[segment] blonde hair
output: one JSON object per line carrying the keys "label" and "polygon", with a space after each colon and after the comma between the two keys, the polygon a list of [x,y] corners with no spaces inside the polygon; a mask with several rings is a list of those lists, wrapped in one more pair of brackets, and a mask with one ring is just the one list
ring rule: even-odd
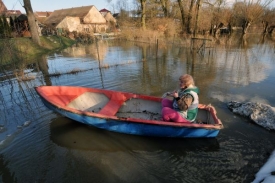
{"label": "blonde hair", "polygon": [[181,75],[179,78],[180,81],[184,82],[186,86],[195,85],[194,80],[192,76],[188,74],[183,74],[185,75]]}

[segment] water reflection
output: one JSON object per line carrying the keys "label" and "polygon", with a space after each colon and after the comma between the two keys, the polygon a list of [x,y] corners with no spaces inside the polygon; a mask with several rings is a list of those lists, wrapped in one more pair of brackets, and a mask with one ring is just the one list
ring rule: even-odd
{"label": "water reflection", "polygon": [[17,179],[14,173],[8,168],[9,162],[6,162],[4,159],[3,155],[0,155],[0,174],[2,177],[2,181],[5,182],[17,182]]}
{"label": "water reflection", "polygon": [[66,57],[89,57],[94,60],[104,60],[106,56],[108,49],[108,42],[103,40],[99,40],[101,41],[97,41],[97,44],[93,44],[82,46],[84,45],[78,44],[77,44],[71,47],[62,50],[62,55]]}
{"label": "water reflection", "polygon": [[51,131],[51,140],[59,146],[64,147],[71,149],[87,150],[92,151],[104,151],[108,152],[117,151],[136,151],[144,151],[148,152],[155,151],[176,151],[180,152],[191,151],[218,151],[219,147],[219,144],[216,138],[204,139],[188,139],[162,138],[146,137],[136,136],[114,133],[80,124],[67,118],[62,117],[58,117],[52,121],[50,125]]}

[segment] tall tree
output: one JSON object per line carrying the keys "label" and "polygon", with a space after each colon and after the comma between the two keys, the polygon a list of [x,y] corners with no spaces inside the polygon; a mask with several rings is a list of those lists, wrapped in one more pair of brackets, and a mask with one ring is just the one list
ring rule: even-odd
{"label": "tall tree", "polygon": [[146,0],[140,0],[141,8],[141,26],[144,31],[146,28]]}
{"label": "tall tree", "polygon": [[264,14],[262,18],[263,31],[261,32],[264,34],[268,33],[269,26],[271,26],[275,25],[275,19],[274,21],[275,13],[275,9],[271,10],[267,8],[264,10]]}
{"label": "tall tree", "polygon": [[197,0],[196,7],[196,12],[194,29],[193,36],[196,36],[198,29],[197,31],[198,27],[199,17],[199,12],[202,5],[202,0]]}
{"label": "tall tree", "polygon": [[30,0],[23,0],[24,4],[24,6],[22,7],[24,7],[28,18],[28,22],[30,27],[30,31],[31,33],[32,39],[36,44],[41,45],[38,29],[38,26],[36,21],[34,15]]}
{"label": "tall tree", "polygon": [[189,33],[189,35],[192,31],[191,26],[192,18],[192,14],[195,1],[196,0],[191,0],[190,3],[190,4],[188,12],[187,23],[186,22],[187,26],[186,24],[187,33]]}
{"label": "tall tree", "polygon": [[181,18],[182,22],[181,20],[182,24],[182,30],[184,33],[185,21],[185,13],[182,0],[178,0],[178,2],[181,14]]}
{"label": "tall tree", "polygon": [[251,25],[254,22],[261,19],[264,15],[264,11],[266,7],[268,7],[273,0],[249,0],[242,2],[238,2],[234,3],[233,8],[234,16],[236,20],[236,21],[240,22],[240,23],[242,27],[242,33],[245,34],[247,33],[248,29]]}
{"label": "tall tree", "polygon": [[163,12],[165,17],[168,17],[169,15],[169,9],[168,11],[169,7],[169,2],[170,4],[169,0],[161,0],[161,4]]}

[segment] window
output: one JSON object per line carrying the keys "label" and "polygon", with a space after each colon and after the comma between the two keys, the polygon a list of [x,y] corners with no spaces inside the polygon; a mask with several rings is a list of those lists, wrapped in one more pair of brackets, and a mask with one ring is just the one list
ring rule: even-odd
{"label": "window", "polygon": [[89,28],[84,28],[84,32],[88,32],[89,33],[90,32]]}

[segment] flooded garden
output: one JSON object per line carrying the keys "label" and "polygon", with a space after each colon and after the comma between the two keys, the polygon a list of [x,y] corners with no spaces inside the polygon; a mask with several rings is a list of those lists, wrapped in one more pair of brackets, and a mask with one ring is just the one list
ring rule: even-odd
{"label": "flooded garden", "polygon": [[[80,44],[34,59],[33,63],[24,64],[21,71],[22,75],[16,75],[13,69],[1,69],[0,82],[0,182],[132,182],[243,182],[248,183],[254,181],[255,175],[267,160],[275,148],[275,132],[266,129],[254,123],[248,118],[234,114],[227,108],[227,103],[231,101],[248,102],[257,102],[275,106],[275,40],[252,34],[245,37],[223,37],[207,41],[205,45],[190,47],[190,39],[184,41],[179,39],[163,43],[153,41],[149,43],[125,41],[112,39],[100,40],[93,44],[86,45]],[[109,132],[77,123],[54,112],[45,107],[35,91],[36,86],[45,85],[52,86],[56,85],[79,86],[108,89],[156,96],[160,97],[166,92],[178,89],[178,77],[185,73],[191,74],[201,92],[199,96],[200,103],[210,104],[216,108],[218,116],[223,123],[224,127],[216,138],[204,139],[181,139],[146,137],[134,136]]]}

